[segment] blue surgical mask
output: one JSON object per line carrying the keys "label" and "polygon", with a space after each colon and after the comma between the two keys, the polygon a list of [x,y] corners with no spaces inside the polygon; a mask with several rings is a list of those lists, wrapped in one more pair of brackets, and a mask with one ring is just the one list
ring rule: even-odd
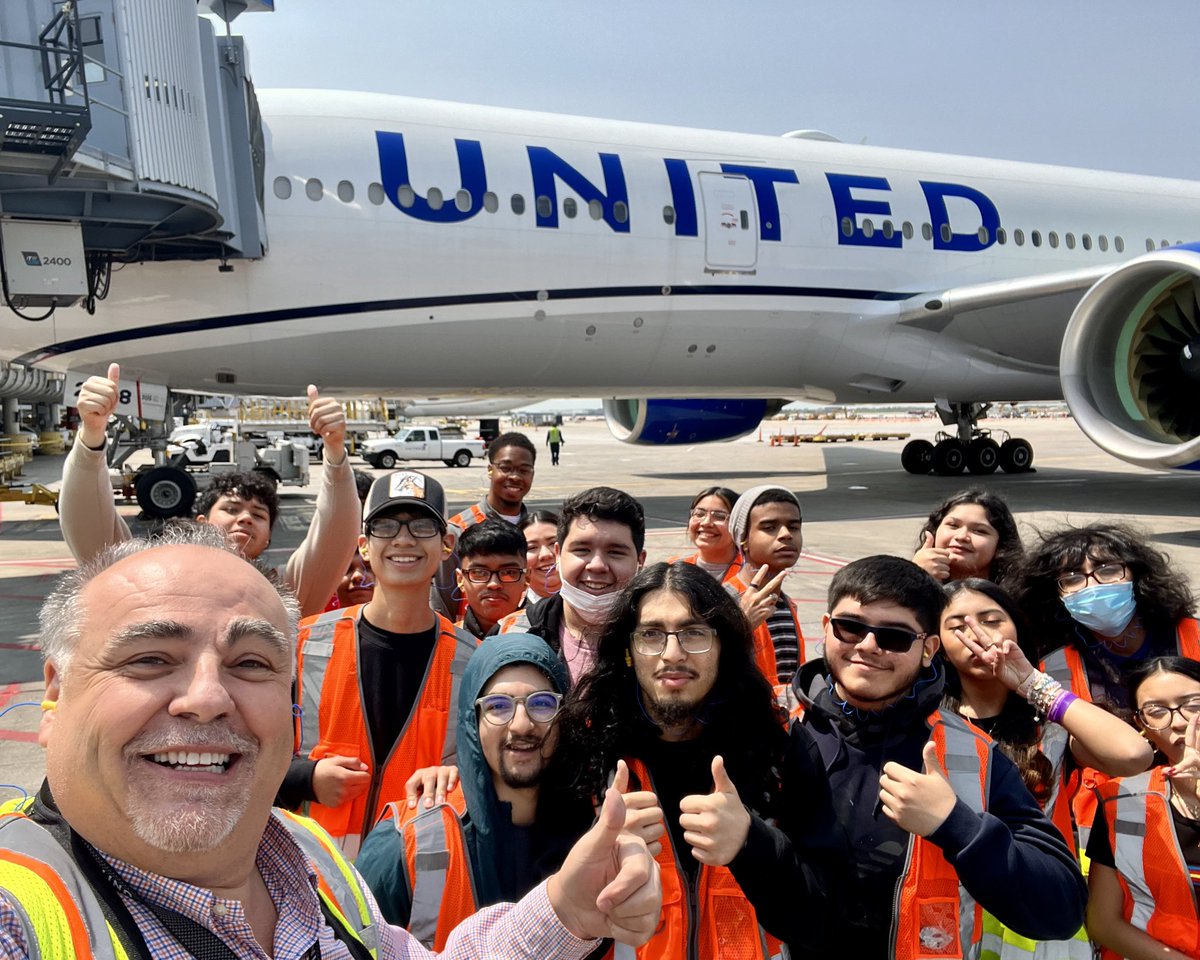
{"label": "blue surgical mask", "polygon": [[1113,637],[1120,635],[1131,621],[1136,611],[1132,581],[1126,581],[1110,584],[1096,584],[1062,597],[1063,604],[1074,620],[1089,630],[1104,636]]}

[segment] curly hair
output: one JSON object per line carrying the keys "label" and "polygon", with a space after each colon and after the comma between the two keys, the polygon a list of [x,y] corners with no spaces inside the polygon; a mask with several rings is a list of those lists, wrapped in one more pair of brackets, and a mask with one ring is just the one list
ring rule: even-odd
{"label": "curly hair", "polygon": [[1081,569],[1086,559],[1096,564],[1118,562],[1125,564],[1133,584],[1137,612],[1149,632],[1170,632],[1181,618],[1194,616],[1195,599],[1185,577],[1171,569],[1169,556],[1149,543],[1148,536],[1129,525],[1118,523],[1097,523],[1081,527],[1071,527],[1040,534],[1041,544],[1028,554],[1024,566],[1019,603],[1030,620],[1038,625],[1040,651],[1043,655],[1062,646],[1080,643],[1079,625],[1068,615],[1062,603],[1056,580],[1064,573]]}
{"label": "curly hair", "polygon": [[753,661],[751,629],[736,600],[710,575],[692,563],[658,563],[637,574],[623,590],[599,642],[596,665],[574,688],[560,718],[561,756],[566,758],[565,778],[576,798],[598,800],[618,759],[639,755],[641,743],[659,734],[642,707],[641,692],[633,666],[628,663],[631,633],[637,625],[642,602],[651,592],[671,591],[686,602],[696,620],[716,629],[719,640],[718,676],[700,714],[715,754],[723,755],[729,774],[747,805],[765,815],[774,815],[779,801],[779,770],[788,744],[784,717],[770,686]]}
{"label": "curly hair", "polygon": [[279,514],[279,500],[276,481],[259,470],[218,474],[213,476],[211,484],[199,496],[194,507],[194,516],[199,517],[209,515],[219,499],[226,496],[232,496],[244,500],[258,500],[269,512],[269,525],[272,530]]}
{"label": "curly hair", "polygon": [[958,506],[977,505],[983,509],[989,523],[998,534],[997,546],[988,570],[988,579],[1009,589],[1016,587],[1024,557],[1024,551],[1015,519],[1005,500],[999,495],[982,488],[972,488],[954,493],[934,509],[917,535],[917,550],[923,547],[926,534],[934,534],[948,514]]}
{"label": "curly hair", "polygon": [[[1015,764],[1031,794],[1042,804],[1048,800],[1053,786],[1053,770],[1051,762],[1040,750],[1041,728],[1034,708],[1024,698],[1010,693],[990,733],[1000,751]],[[985,596],[1007,614],[1014,624],[1018,645],[1031,662],[1036,663],[1038,659],[1032,628],[1013,597],[993,582],[980,578],[968,578],[948,583],[943,588],[949,601],[963,591]],[[943,706],[957,713],[961,705],[962,688],[958,673],[948,664]]]}

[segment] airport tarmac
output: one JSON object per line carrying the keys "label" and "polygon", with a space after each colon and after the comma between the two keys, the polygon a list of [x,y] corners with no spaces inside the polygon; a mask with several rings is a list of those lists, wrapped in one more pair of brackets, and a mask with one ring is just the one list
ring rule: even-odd
{"label": "airport tarmac", "polygon": [[[912,476],[900,469],[899,453],[905,441],[769,445],[771,434],[835,434],[899,430],[930,438],[936,427],[932,421],[857,421],[766,423],[761,432],[733,443],[666,448],[625,445],[613,439],[602,422],[565,423],[561,466],[551,467],[542,428],[527,430],[542,450],[529,506],[554,508],[569,494],[599,483],[620,487],[643,501],[647,518],[647,560],[652,563],[686,551],[686,510],[695,491],[718,483],[740,491],[761,483],[777,483],[798,493],[804,512],[804,552],[785,589],[799,602],[809,642],[818,636],[828,579],[844,561],[877,552],[911,556],[921,522],[936,503],[955,491],[979,483],[1007,497],[1027,543],[1036,542],[1036,531],[1100,520],[1127,520],[1145,529],[1195,584],[1200,584],[1200,477],[1193,473],[1154,473],[1117,461],[1098,450],[1068,418],[985,422],[1027,438],[1034,446],[1036,472],[1020,475],[996,474],[988,478]],[[0,709],[30,702],[0,716],[0,782],[28,790],[40,783],[43,767],[35,733],[39,715],[41,664],[36,645],[36,612],[58,573],[72,564],[52,507],[0,503]],[[267,559],[280,566],[305,534],[316,492],[315,482],[306,488],[281,487],[281,513]],[[479,462],[463,470],[436,463],[417,463],[443,484],[452,511],[478,500],[485,491],[485,469]],[[53,485],[61,478],[62,457],[38,457],[26,467],[26,478]],[[153,523],[137,520],[137,504],[119,504],[118,509],[138,534],[153,530]],[[12,792],[0,785],[0,800]]]}

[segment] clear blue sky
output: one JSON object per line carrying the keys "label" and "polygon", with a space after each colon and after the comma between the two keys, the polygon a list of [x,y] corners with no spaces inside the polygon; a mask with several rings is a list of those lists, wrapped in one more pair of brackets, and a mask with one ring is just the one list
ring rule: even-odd
{"label": "clear blue sky", "polygon": [[720,0],[426,0],[276,0],[276,13],[242,15],[233,27],[248,38],[253,76],[258,87],[323,87],[366,90],[587,115],[772,134],[800,128],[819,128],[848,141],[1200,179],[1200,143],[1194,58],[1200,27],[1200,5],[1193,0],[1055,0],[1016,0],[987,4],[950,0]]}

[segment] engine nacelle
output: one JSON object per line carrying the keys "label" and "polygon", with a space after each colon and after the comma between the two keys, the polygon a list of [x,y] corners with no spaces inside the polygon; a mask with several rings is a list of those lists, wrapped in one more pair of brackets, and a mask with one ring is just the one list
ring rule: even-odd
{"label": "engine nacelle", "polygon": [[1150,253],[1119,267],[1096,283],[1080,300],[1066,329],[1060,355],[1060,373],[1063,395],[1077,423],[1090,439],[1111,455],[1143,467],[1200,469],[1200,244],[1190,244]]}
{"label": "engine nacelle", "polygon": [[603,401],[604,412],[611,434],[625,443],[652,445],[690,444],[737,439],[748,434],[758,427],[763,418],[777,413],[787,401],[782,400],[746,399],[615,399]]}

